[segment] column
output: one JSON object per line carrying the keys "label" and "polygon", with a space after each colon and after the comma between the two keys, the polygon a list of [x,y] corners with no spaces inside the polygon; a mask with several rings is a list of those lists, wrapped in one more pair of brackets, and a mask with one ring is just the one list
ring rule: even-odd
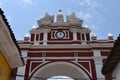
{"label": "column", "polygon": [[[76,41],[77,39],[77,33],[78,29],[77,28],[73,28],[69,30],[73,33],[73,40]],[[73,27],[74,27],[74,26],[73,25]]]}
{"label": "column", "polygon": [[48,32],[51,30],[47,29],[43,29],[44,33],[43,40],[43,45],[47,45],[48,37]]}
{"label": "column", "polygon": [[75,32],[73,32],[73,39],[74,41],[77,40],[77,33]]}
{"label": "column", "polygon": [[86,37],[86,33],[84,33],[84,38],[85,40],[83,41],[87,41]]}
{"label": "column", "polygon": [[[86,39],[86,33],[81,33],[81,45],[86,45],[87,43],[86,43],[87,39]],[[84,38],[82,37],[82,35],[84,35]],[[84,40],[83,39],[84,39]]]}
{"label": "column", "polygon": [[[36,33],[35,32],[34,41],[34,45],[39,45],[39,43],[40,41],[39,42],[40,38],[39,40],[40,34]],[[37,35],[39,35],[38,37],[38,41],[37,39]]]}
{"label": "column", "polygon": [[43,45],[47,45],[47,39],[48,37],[47,32],[44,32],[44,37],[43,41],[44,39]]}
{"label": "column", "polygon": [[94,56],[95,68],[96,68],[97,80],[104,80],[105,79],[104,75],[102,75],[101,71],[103,64],[102,60],[104,59],[102,58],[100,50],[93,50]]}
{"label": "column", "polygon": [[34,39],[34,43],[36,40],[36,34],[35,32]]}
{"label": "column", "polygon": [[[27,55],[28,51],[20,51],[22,52],[22,56],[24,60],[25,64],[24,66],[20,67],[18,67],[17,74],[18,75],[26,76],[25,75],[26,63],[27,59]],[[16,80],[24,80],[24,77],[18,76],[16,76]]]}

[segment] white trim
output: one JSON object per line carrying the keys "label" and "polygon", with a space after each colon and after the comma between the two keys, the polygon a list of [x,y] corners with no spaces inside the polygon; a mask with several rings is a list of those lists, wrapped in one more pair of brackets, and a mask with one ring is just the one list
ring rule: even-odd
{"label": "white trim", "polygon": [[76,41],[77,39],[77,33],[75,32],[73,32],[73,40]]}
{"label": "white trim", "polygon": [[[108,48],[108,51],[110,51],[109,47],[110,48],[114,46],[112,45],[115,43],[91,43],[87,42],[89,43],[85,45],[78,44],[74,45],[75,44],[71,45],[73,44],[55,44],[41,45],[32,45],[32,43],[33,43],[35,42],[31,42],[31,44],[23,44],[18,43],[21,48],[104,48]],[[56,41],[54,40],[50,41],[47,42],[74,42],[71,40],[66,40],[68,41],[64,40],[66,41],[62,40],[61,41],[59,40]],[[80,41],[76,40],[79,42],[82,42]],[[39,41],[42,42],[44,41]],[[103,50],[105,49],[101,49]]]}
{"label": "white trim", "polygon": [[[90,76],[92,79],[92,75],[91,62],[89,61],[82,61],[78,60],[77,62],[75,61],[71,61],[78,65],[82,67]],[[79,62],[88,62],[89,63],[89,67],[90,71],[89,71],[83,66],[78,63]]]}
{"label": "white trim", "polygon": [[84,37],[85,41],[87,41],[86,37],[86,33],[84,33]]}
{"label": "white trim", "polygon": [[[80,73],[84,76],[83,77],[88,79],[89,77],[82,69],[75,65],[71,63],[67,62],[63,62],[59,61],[61,62],[56,62],[50,63],[42,67],[35,72],[33,76],[35,76],[39,75],[39,73],[43,70],[44,70],[50,66],[58,65],[62,64],[63,65],[71,66],[70,67],[75,69]],[[35,79],[30,79],[33,80]],[[71,77],[70,75],[69,77]],[[76,73],[77,73],[77,72],[76,71]],[[46,74],[47,74],[47,73],[46,72]],[[53,74],[53,76],[54,76],[54,75]],[[50,77],[50,76],[49,75],[49,77]],[[51,75],[51,77],[52,77],[52,76]]]}
{"label": "white trim", "polygon": [[36,40],[36,33],[34,33],[34,43]]}
{"label": "white trim", "polygon": [[[53,60],[62,59],[64,60],[69,59],[76,59],[76,57],[45,57],[45,59],[49,59]],[[28,59],[33,60],[40,60],[41,59],[42,60],[44,58],[40,57],[31,57]],[[93,59],[93,57],[77,57],[77,59]]]}
{"label": "white trim", "polygon": [[[61,59],[65,59],[63,60],[68,59],[76,59],[76,57],[43,57],[46,59],[55,59],[53,60]],[[40,57],[29,57],[30,60],[42,60],[44,58]],[[94,59],[94,57],[77,57],[77,59]],[[104,56],[100,58],[105,59],[108,57]]]}
{"label": "white trim", "polygon": [[81,42],[83,40],[82,37],[82,33],[80,33]]}
{"label": "white trim", "polygon": [[43,41],[43,45],[47,45],[48,33],[46,32],[44,32]]}
{"label": "white trim", "polygon": [[[83,61],[78,60],[77,62],[75,61],[70,61],[73,62],[78,65],[81,66],[92,78],[92,73],[90,60],[89,62],[88,60],[86,61],[87,60]],[[48,62],[51,62],[49,61],[43,61],[45,62],[41,61],[43,60],[39,61],[31,61],[30,64],[29,75],[30,75],[39,67],[44,64]],[[40,62],[44,62],[43,63],[36,67],[31,73],[31,67],[32,63],[34,63],[35,62]],[[78,63],[79,62],[88,62],[89,63],[89,67],[90,71],[89,71],[83,66]],[[53,58],[56,59],[58,58]],[[76,58],[75,57],[75,59],[76,59]],[[78,57],[78,59],[79,59],[79,58]],[[35,60],[35,59],[34,58],[34,60]]]}
{"label": "white trim", "polygon": [[41,41],[37,41],[36,38],[37,33],[34,33],[34,45],[39,45],[39,42]]}
{"label": "white trim", "polygon": [[95,65],[96,71],[97,76],[98,80],[101,79],[105,79],[105,78],[101,71],[103,64],[102,60],[103,60],[102,56],[101,55],[101,51],[99,50],[93,50],[94,56]]}
{"label": "white trim", "polygon": [[[52,30],[51,33],[51,39],[59,39],[56,37],[56,33],[60,30]],[[63,31],[65,35],[63,39],[70,39],[69,38],[69,30],[62,30],[62,33]],[[54,40],[56,41],[48,41],[51,42],[59,42],[60,41],[61,43],[61,40],[56,40],[58,41]],[[68,32],[68,37],[66,37],[66,36]],[[68,42],[69,40],[66,41]],[[66,32],[67,32],[67,33],[66,34]],[[55,34],[53,34],[53,33],[54,33]],[[53,36],[54,35],[54,38]],[[62,40],[62,42],[63,42],[63,41]]]}
{"label": "white trim", "polygon": [[[57,51],[52,50],[54,51],[51,51],[47,50],[49,51],[43,50],[41,51],[28,51],[31,53],[35,52],[34,53],[44,52],[51,53],[51,52],[54,53],[58,53],[59,55],[59,51],[61,53],[68,53],[69,51],[69,53],[74,51],[70,50],[64,50],[60,51],[62,50],[55,50]],[[76,52],[80,52],[86,54],[83,52],[88,52],[89,53],[93,51],[89,50],[85,50],[87,51],[83,50],[80,50]]]}
{"label": "white trim", "polygon": [[[64,51],[59,50],[53,51],[55,50],[51,51],[47,50],[49,51],[43,50],[39,51],[28,51],[31,53],[39,53],[43,52],[52,53],[50,52],[54,53],[58,53],[59,55],[59,51],[61,53],[68,53],[69,51],[69,53],[74,51],[70,50],[62,50]],[[89,50],[84,51],[86,50],[79,50],[75,52],[78,52],[86,54],[83,52],[91,53],[93,51]],[[110,52],[110,50],[100,50],[106,52]]]}
{"label": "white trim", "polygon": [[[49,62],[50,61],[30,61],[30,67],[29,72],[29,76],[31,76],[36,69],[45,64]],[[32,63],[36,63],[34,62],[44,62],[42,63],[33,69],[31,73],[32,66]]]}
{"label": "white trim", "polygon": [[[18,67],[17,74],[18,75],[25,75],[25,73],[26,65],[22,66],[24,67]],[[26,64],[27,58],[26,59],[28,52],[29,51],[20,51],[22,52],[22,56],[24,59],[25,64]],[[22,77],[16,76],[16,80],[24,80],[24,77]]]}

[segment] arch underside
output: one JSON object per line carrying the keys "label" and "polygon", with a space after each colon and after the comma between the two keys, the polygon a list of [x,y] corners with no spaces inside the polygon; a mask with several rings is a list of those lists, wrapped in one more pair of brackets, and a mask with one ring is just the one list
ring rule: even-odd
{"label": "arch underside", "polygon": [[88,75],[83,71],[85,70],[83,70],[77,66],[71,63],[65,62],[53,62],[55,63],[50,63],[46,65],[41,68],[38,69],[33,75],[33,77],[38,77],[36,79],[31,77],[31,80],[38,80],[45,79],[45,80],[54,76],[66,76],[70,77],[74,79],[88,79],[89,80],[90,79]]}

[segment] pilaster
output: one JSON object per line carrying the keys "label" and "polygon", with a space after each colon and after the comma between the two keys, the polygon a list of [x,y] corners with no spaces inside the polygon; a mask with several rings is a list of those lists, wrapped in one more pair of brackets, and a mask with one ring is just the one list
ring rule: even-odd
{"label": "pilaster", "polygon": [[102,56],[101,55],[101,51],[99,50],[93,50],[94,56],[95,68],[96,68],[97,80],[101,80],[105,79],[104,75],[102,75],[101,71],[103,64],[102,60],[103,60]]}
{"label": "pilaster", "polygon": [[[81,36],[81,45],[86,45],[87,44],[86,33],[82,33],[81,32],[80,38]],[[82,38],[82,34],[84,35]]]}
{"label": "pilaster", "polygon": [[25,75],[26,64],[28,51],[20,51],[22,52],[22,56],[24,60],[25,64],[24,66],[20,67],[18,67],[17,74],[18,75],[22,75],[20,76],[16,76],[16,80],[24,80],[24,77],[20,77]]}
{"label": "pilaster", "polygon": [[48,37],[48,32],[50,32],[50,29],[43,29],[44,33],[43,40],[43,45],[47,45]]}
{"label": "pilaster", "polygon": [[39,45],[39,42],[41,41],[37,40],[36,39],[37,33],[35,33],[34,40],[34,45]]}
{"label": "pilaster", "polygon": [[73,32],[73,40],[76,41],[77,39],[77,33],[75,32]]}

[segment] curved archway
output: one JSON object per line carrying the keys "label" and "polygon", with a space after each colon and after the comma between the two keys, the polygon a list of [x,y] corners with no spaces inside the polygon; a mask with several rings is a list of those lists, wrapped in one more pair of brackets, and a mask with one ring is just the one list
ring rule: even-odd
{"label": "curved archway", "polygon": [[[83,78],[90,79],[88,75],[83,71],[85,70],[83,70],[79,67],[71,63],[65,62],[54,62],[52,63],[46,64],[46,65],[38,69],[33,75],[33,77],[38,77],[42,78],[47,79],[51,77],[60,75],[72,77],[70,78]],[[31,80],[41,80],[39,78],[37,79],[31,78]]]}
{"label": "curved archway", "polygon": [[71,78],[72,77],[64,76],[53,76],[53,77],[46,79],[49,80],[75,80]]}

